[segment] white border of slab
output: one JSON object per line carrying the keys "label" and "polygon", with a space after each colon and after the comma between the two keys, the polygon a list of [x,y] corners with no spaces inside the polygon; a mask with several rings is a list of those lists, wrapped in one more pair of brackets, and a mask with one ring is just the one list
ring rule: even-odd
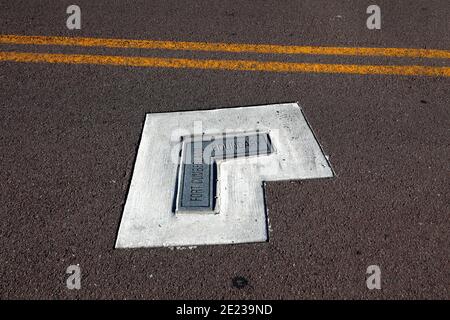
{"label": "white border of slab", "polygon": [[[196,111],[147,114],[130,186],[116,242],[116,248],[191,246],[204,245],[259,242],[268,240],[268,232],[263,187],[263,182],[268,181],[332,177],[333,173],[297,103],[286,103],[271,105]],[[198,133],[199,124],[204,135],[261,131],[268,132],[275,152],[269,155],[229,159],[219,162],[217,166],[218,172],[216,214],[176,214],[174,208],[177,187],[179,158],[181,148],[180,137]]]}

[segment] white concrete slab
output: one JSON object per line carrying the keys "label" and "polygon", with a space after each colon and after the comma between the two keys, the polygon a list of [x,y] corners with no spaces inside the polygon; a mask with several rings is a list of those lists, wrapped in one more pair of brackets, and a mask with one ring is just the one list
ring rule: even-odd
{"label": "white concrete slab", "polygon": [[[263,106],[218,109],[214,110],[147,114],[129,191],[122,218],[115,248],[155,247],[168,246],[187,246],[257,242],[266,241],[268,237],[268,231],[263,189],[263,181],[332,177],[333,173],[297,103],[288,103]],[[182,137],[201,134],[209,135],[232,134],[255,131],[268,132],[274,149],[270,155],[254,156],[218,161],[218,171],[217,194],[215,214],[176,214],[175,207],[178,187],[177,185]]]}

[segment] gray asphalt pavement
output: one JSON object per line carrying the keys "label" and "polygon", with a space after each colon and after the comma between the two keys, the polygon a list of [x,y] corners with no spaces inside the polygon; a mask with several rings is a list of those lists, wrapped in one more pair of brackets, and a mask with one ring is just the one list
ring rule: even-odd
{"label": "gray asphalt pavement", "polygon": [[[249,71],[152,68],[90,64],[86,65],[0,62],[0,299],[74,299],[78,298],[129,299],[449,299],[449,238],[450,77],[256,72]],[[195,249],[113,249],[146,113],[191,110],[267,104],[298,101],[337,174],[334,178],[305,181],[270,182],[265,190],[272,230],[269,243],[199,247]],[[0,5],[0,34],[84,37],[291,45],[450,49],[450,6],[448,1],[376,1],[382,10],[382,30],[368,30],[365,24],[368,1],[254,1],[239,5],[233,1],[76,1],[82,10],[82,30],[69,31],[65,25],[67,7],[72,1],[2,1]],[[448,59],[427,60],[417,58],[294,56],[129,49],[62,47],[0,44],[2,51],[48,52],[228,59],[239,59],[371,64],[384,63],[448,66]],[[72,264],[79,264],[82,272],[82,289],[67,290],[65,269]],[[365,282],[368,265],[379,265],[382,272],[382,290],[368,290]],[[246,278],[249,284],[238,289],[232,280],[236,277]]]}

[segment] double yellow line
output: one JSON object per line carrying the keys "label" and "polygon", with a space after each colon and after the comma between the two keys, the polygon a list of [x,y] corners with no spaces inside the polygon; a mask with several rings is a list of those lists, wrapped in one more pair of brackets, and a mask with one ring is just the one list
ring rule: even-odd
{"label": "double yellow line", "polygon": [[[120,56],[40,53],[0,51],[0,61],[83,64],[116,65],[142,67],[188,68],[257,71],[280,72],[342,73],[359,74],[384,74],[399,75],[450,76],[450,67],[439,67],[415,65],[396,66],[392,65],[365,65],[333,64],[270,62],[242,60],[213,60]],[[45,36],[0,35],[0,44],[29,45],[44,45],[121,48],[128,49],[132,48],[147,49],[195,51],[245,53],[305,55],[363,56],[399,57],[410,58],[443,59],[450,59],[450,51],[445,50],[402,48],[369,48],[335,47],[289,46],[254,44],[236,44],[218,43],[139,40],[88,38]]]}

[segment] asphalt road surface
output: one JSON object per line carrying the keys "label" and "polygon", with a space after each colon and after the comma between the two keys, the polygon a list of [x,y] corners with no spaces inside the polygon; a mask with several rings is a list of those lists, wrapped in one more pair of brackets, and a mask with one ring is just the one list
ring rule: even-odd
{"label": "asphalt road surface", "polygon": [[[234,1],[12,1],[0,0],[0,34],[14,36],[0,46],[0,299],[36,298],[207,299],[450,299],[449,244],[450,77],[448,72],[450,41],[450,5],[449,1],[376,1],[382,12],[382,30],[368,30],[366,9],[373,1],[328,1],[322,0],[254,1],[239,5]],[[272,231],[268,243],[198,247],[194,249],[113,249],[146,113],[191,110],[266,104],[299,101],[337,176],[329,179],[269,183],[265,191]],[[327,54],[289,54],[124,47],[21,44],[14,37],[31,35],[241,44],[267,44],[283,46],[404,48],[441,50],[447,57],[392,56],[386,51],[378,56]],[[251,71],[228,64],[228,68],[198,67],[187,62],[182,68],[156,65],[168,58],[195,61],[204,59],[294,63],[403,66],[398,73],[380,69],[320,72],[301,70],[269,70]],[[157,57],[150,66],[104,63],[60,61],[56,63],[49,54]],[[79,263],[82,274],[80,291],[66,288],[66,267]],[[82,30],[68,30],[66,8],[72,3],[81,6]],[[367,266],[378,265],[381,270],[381,291],[366,288]],[[427,66],[435,75],[425,75],[410,66]],[[239,286],[233,278],[244,277]]]}

